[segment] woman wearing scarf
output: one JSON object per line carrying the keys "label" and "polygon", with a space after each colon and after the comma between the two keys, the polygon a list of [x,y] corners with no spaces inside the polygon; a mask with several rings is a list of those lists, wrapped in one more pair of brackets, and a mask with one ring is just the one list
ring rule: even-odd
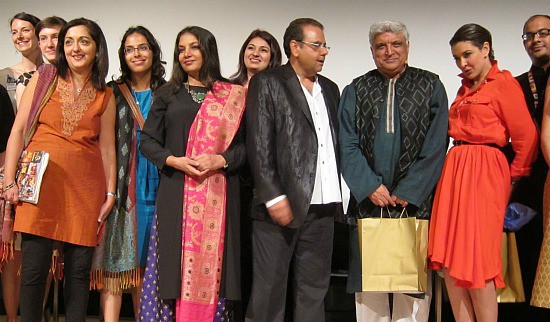
{"label": "woman wearing scarf", "polygon": [[240,300],[239,251],[239,193],[238,170],[245,161],[244,133],[239,129],[244,110],[245,88],[230,84],[221,76],[216,40],[210,32],[200,27],[192,26],[184,29],[178,33],[175,44],[172,77],[169,82],[158,91],[141,135],[140,151],[160,169],[161,175],[156,204],[156,224],[152,228],[148,259],[141,298],[139,319],[145,321],[173,320],[182,321],[214,321],[215,315],[219,320],[226,312],[223,299]]}
{"label": "woman wearing scarf", "polygon": [[[17,205],[14,230],[22,234],[21,301],[21,321],[40,321],[47,277],[51,266],[54,241],[63,242],[65,311],[67,321],[85,321],[89,295],[90,272],[93,253],[98,240],[98,232],[115,202],[116,155],[115,150],[115,102],[111,89],[106,87],[105,79],[108,69],[108,58],[107,45],[101,28],[91,20],[81,18],[70,21],[60,32],[55,65],[45,64],[30,81],[21,101],[7,146],[3,183],[5,200],[12,206]],[[19,190],[15,175],[19,157],[24,148],[30,151],[45,151],[49,153],[49,162],[42,181],[40,197],[37,204],[19,203]]]}
{"label": "woman wearing scarf", "polygon": [[101,305],[105,322],[119,321],[122,299],[122,290],[132,288],[135,315],[137,316],[143,271],[145,267],[159,176],[157,167],[145,158],[137,149],[144,120],[148,116],[155,91],[166,82],[163,78],[165,71],[161,57],[161,49],[157,41],[149,30],[141,26],[129,28],[123,36],[118,51],[121,73],[120,78],[107,84],[113,91],[117,104],[116,132],[117,136],[117,199],[106,223],[104,238],[96,250],[92,267],[92,288],[101,289]]}

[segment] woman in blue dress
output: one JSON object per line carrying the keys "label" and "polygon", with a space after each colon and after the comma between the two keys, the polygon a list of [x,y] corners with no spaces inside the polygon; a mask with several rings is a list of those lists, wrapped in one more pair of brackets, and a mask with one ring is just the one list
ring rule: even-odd
{"label": "woman in blue dress", "polygon": [[119,79],[108,84],[114,90],[117,106],[117,121],[116,125],[117,141],[117,182],[116,203],[106,223],[104,237],[96,250],[92,273],[92,287],[101,290],[101,304],[105,322],[118,321],[119,317],[123,290],[131,289],[134,302],[134,311],[137,316],[141,279],[145,265],[159,177],[157,167],[146,159],[137,148],[139,145],[141,129],[150,109],[155,90],[165,83],[164,77],[165,71],[161,57],[161,50],[157,41],[148,29],[141,26],[129,28],[124,34],[118,52],[122,74]]}

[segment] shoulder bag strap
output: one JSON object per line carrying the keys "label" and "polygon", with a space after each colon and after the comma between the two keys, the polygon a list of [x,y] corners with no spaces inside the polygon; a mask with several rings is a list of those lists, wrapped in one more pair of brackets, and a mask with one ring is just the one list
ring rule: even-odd
{"label": "shoulder bag strap", "polygon": [[123,95],[129,105],[135,120],[136,120],[141,129],[143,129],[145,121],[145,120],[142,114],[133,97],[130,92],[126,83],[120,83],[122,84],[117,84]]}

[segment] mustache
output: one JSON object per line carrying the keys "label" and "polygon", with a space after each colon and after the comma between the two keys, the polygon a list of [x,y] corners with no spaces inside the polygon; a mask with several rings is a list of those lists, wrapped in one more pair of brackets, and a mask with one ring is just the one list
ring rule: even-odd
{"label": "mustache", "polygon": [[544,46],[542,41],[540,40],[537,41],[532,43],[529,47],[530,48],[538,47],[540,46]]}

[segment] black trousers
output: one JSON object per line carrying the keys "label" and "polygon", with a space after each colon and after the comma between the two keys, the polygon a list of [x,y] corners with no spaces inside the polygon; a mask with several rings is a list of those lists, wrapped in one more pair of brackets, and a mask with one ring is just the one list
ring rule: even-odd
{"label": "black trousers", "polygon": [[284,321],[288,275],[291,264],[294,274],[293,281],[293,320],[302,322],[315,321],[325,321],[324,299],[330,283],[331,263],[333,243],[335,205],[311,205],[304,223],[300,228],[289,228],[259,220],[254,220],[252,231],[253,259],[253,273],[252,292],[247,309],[245,322],[277,322]]}
{"label": "black trousers", "polygon": [[[53,246],[54,240],[34,235],[22,233],[22,265],[20,299],[21,322],[40,322],[42,317],[42,308],[48,273],[51,266]],[[90,280],[90,273],[94,248],[65,243],[63,248],[64,258],[64,296],[66,316],[65,321],[85,322],[89,296]]]}

